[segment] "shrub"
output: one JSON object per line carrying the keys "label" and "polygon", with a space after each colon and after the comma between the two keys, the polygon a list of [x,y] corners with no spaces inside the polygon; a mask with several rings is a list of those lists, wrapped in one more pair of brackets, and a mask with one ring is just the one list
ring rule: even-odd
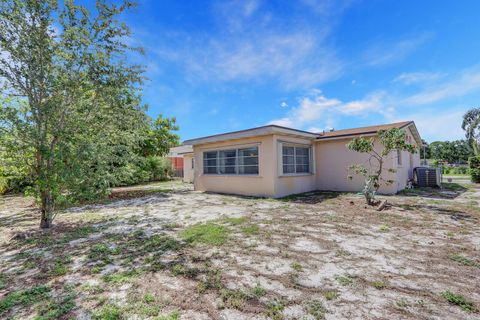
{"label": "shrub", "polygon": [[469,160],[469,164],[471,179],[472,182],[476,183],[480,183],[480,156],[475,156],[477,157],[470,157]]}

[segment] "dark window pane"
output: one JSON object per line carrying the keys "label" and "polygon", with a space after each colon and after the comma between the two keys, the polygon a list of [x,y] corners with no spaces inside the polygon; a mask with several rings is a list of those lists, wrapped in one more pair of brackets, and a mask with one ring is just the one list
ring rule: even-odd
{"label": "dark window pane", "polygon": [[283,165],[283,173],[286,174],[295,173],[295,166],[293,165]]}
{"label": "dark window pane", "polygon": [[252,156],[258,156],[258,147],[253,147],[255,148],[239,149],[238,151],[238,155],[239,157]]}
{"label": "dark window pane", "polygon": [[204,152],[204,159],[210,159],[215,158],[217,157],[217,153],[216,151],[213,151],[209,152]]}
{"label": "dark window pane", "polygon": [[239,174],[257,174],[259,173],[258,166],[243,166],[239,167]]}
{"label": "dark window pane", "polygon": [[283,146],[282,149],[282,154],[285,155],[289,155],[293,156],[294,154],[294,147]]}
{"label": "dark window pane", "polygon": [[223,151],[219,151],[219,158],[232,158],[236,157],[236,150],[221,150]]}
{"label": "dark window pane", "polygon": [[299,173],[308,173],[309,171],[309,166],[307,165],[298,165],[297,163],[296,168],[296,172]]}
{"label": "dark window pane", "polygon": [[283,156],[283,164],[286,165],[293,165],[294,163],[294,157],[292,156]]}
{"label": "dark window pane", "polygon": [[239,165],[258,165],[258,157],[242,157],[244,158],[239,158]]}
{"label": "dark window pane", "polygon": [[204,161],[204,166],[216,166],[217,164],[217,160],[215,159],[207,160],[209,159],[205,160]]}
{"label": "dark window pane", "polygon": [[309,148],[300,147],[296,147],[296,155],[299,156],[308,156],[309,154]]}
{"label": "dark window pane", "polygon": [[217,170],[216,167],[204,167],[204,173],[207,174],[217,174]]}
{"label": "dark window pane", "polygon": [[296,164],[303,164],[301,165],[309,164],[309,159],[308,157],[298,156],[296,158]]}
{"label": "dark window pane", "polygon": [[223,167],[220,167],[219,170],[220,174],[235,174],[235,166],[227,166]]}

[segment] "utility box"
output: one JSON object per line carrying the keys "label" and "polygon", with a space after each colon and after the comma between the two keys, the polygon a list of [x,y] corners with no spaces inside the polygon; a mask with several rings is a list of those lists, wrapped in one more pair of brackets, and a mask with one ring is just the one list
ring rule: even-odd
{"label": "utility box", "polygon": [[441,187],[442,177],[442,173],[441,168],[429,167],[416,167],[413,171],[413,178],[415,186],[424,187]]}

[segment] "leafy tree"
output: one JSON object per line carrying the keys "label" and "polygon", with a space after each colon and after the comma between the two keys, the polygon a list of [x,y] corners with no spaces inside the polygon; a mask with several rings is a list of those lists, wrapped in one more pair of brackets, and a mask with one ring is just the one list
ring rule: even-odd
{"label": "leafy tree", "polygon": [[[127,63],[127,51],[136,50],[125,43],[130,34],[129,28],[118,20],[118,16],[134,5],[127,1],[120,4],[111,4],[101,0],[97,1],[93,13],[69,0],[60,5],[54,0],[3,0],[0,4],[0,77],[4,85],[2,106],[0,116],[0,128],[9,139],[2,142],[2,150],[10,155],[24,159],[29,171],[33,173],[33,187],[31,191],[39,198],[41,209],[41,228],[51,227],[55,205],[63,202],[92,198],[104,193],[116,178],[111,168],[126,164],[143,138],[142,133],[145,129],[145,109],[141,107],[137,91],[142,79],[141,67]],[[2,157],[2,163],[8,157]]]}
{"label": "leafy tree", "polygon": [[480,155],[480,108],[472,108],[464,114],[463,118],[462,129],[466,131],[466,137],[472,148],[476,156]]}
{"label": "leafy tree", "polygon": [[142,148],[141,152],[144,157],[153,156],[165,156],[169,151],[171,147],[178,146],[180,137],[175,133],[179,128],[176,124],[176,118],[169,118],[159,115],[156,120],[152,121],[150,127],[147,132],[146,138],[143,142]]}
{"label": "leafy tree", "polygon": [[426,141],[422,139],[422,146],[420,146],[420,158],[423,159],[430,159],[431,157],[431,151],[430,146]]}
{"label": "leafy tree", "polygon": [[[361,137],[354,138],[347,144],[347,148],[354,151],[368,155],[368,165],[358,164],[349,166],[349,170],[355,174],[363,176],[365,180],[363,191],[367,205],[376,205],[375,196],[382,184],[390,184],[394,181],[384,179],[383,175],[385,172],[385,161],[387,161],[388,157],[392,158],[391,153],[396,150],[405,151],[412,153],[416,152],[417,146],[407,143],[405,131],[395,128],[387,130],[379,130],[378,135],[381,147],[380,149],[375,147],[376,137],[369,138]],[[394,173],[395,169],[388,169],[387,172]],[[353,178],[350,174],[349,179]]]}
{"label": "leafy tree", "polygon": [[432,142],[429,146],[432,159],[436,160],[445,161],[449,163],[467,162],[469,157],[473,155],[473,151],[469,144],[466,140],[458,140],[454,141],[438,141]]}

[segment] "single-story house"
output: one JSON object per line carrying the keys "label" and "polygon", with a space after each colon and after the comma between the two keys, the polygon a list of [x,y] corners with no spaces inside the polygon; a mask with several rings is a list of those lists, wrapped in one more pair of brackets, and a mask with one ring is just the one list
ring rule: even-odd
{"label": "single-story house", "polygon": [[[348,149],[346,145],[352,138],[361,136],[368,137],[376,137],[380,129],[398,128],[406,132],[408,142],[421,146],[421,138],[413,121],[395,123],[343,130],[332,130],[320,133],[309,132],[275,125],[271,125],[188,140],[183,143],[193,147],[192,151],[184,154],[184,172],[188,182],[192,176],[195,190],[244,195],[272,197],[282,197],[292,194],[318,190],[341,191],[361,191],[364,180],[360,175],[348,180],[349,171],[348,166],[355,164],[368,164],[368,156]],[[392,152],[386,164],[385,178],[395,182],[380,189],[381,193],[390,194],[398,192],[406,187],[408,180],[412,178],[413,168],[420,165],[420,153],[411,154],[405,151]],[[387,172],[388,169],[395,169],[395,172]],[[378,140],[375,147],[380,148]]]}
{"label": "single-story house", "polygon": [[169,152],[167,155],[167,157],[170,161],[176,177],[184,177],[185,181],[185,174],[189,175],[189,182],[193,182],[193,170],[187,170],[186,174],[184,171],[185,164],[184,163],[184,154],[191,154],[193,150],[192,145],[183,145],[179,146],[170,148]]}

